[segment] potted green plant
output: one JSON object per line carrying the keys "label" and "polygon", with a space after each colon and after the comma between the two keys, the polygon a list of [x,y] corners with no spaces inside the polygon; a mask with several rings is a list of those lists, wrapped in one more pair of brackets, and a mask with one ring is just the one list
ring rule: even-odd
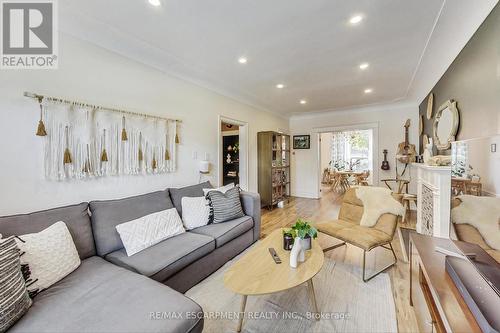
{"label": "potted green plant", "polygon": [[290,251],[295,239],[297,238],[301,239],[301,241],[305,250],[309,250],[311,247],[311,239],[317,238],[317,229],[310,225],[309,222],[299,218],[295,224],[289,229],[283,231],[284,241],[284,249]]}

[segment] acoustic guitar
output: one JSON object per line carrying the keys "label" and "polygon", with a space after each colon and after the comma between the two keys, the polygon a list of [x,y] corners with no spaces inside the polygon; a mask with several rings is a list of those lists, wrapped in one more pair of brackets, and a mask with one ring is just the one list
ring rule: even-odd
{"label": "acoustic guitar", "polygon": [[409,135],[410,119],[408,119],[405,123],[404,127],[405,131],[405,141],[400,143],[398,146],[398,151],[396,157],[399,162],[407,164],[410,163],[415,162],[416,153],[416,149],[414,144],[410,144],[409,141]]}
{"label": "acoustic guitar", "polygon": [[381,169],[384,170],[390,170],[390,166],[388,160],[387,162],[387,158],[388,150],[386,149],[383,150],[384,157],[384,161],[382,162]]}

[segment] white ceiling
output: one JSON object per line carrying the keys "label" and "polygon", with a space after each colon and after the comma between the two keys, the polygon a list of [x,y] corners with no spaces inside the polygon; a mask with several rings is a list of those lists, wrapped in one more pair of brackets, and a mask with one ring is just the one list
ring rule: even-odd
{"label": "white ceiling", "polygon": [[[241,101],[285,116],[314,111],[346,109],[359,106],[394,102],[407,97],[423,55],[439,16],[446,9],[445,0],[424,0],[412,1],[390,0],[216,0],[162,0],[162,7],[154,8],[145,0],[60,0],[60,26],[63,31],[167,72],[204,86]],[[355,14],[361,14],[365,19],[355,27],[349,24],[349,18]],[[474,2],[476,8],[489,6],[496,1],[482,0],[484,4]],[[248,63],[242,66],[237,60],[242,54],[248,58]],[[369,62],[369,68],[362,72],[358,67],[361,62]],[[285,89],[275,89],[276,83],[285,83]],[[307,105],[299,105],[299,99],[307,99]],[[374,93],[364,94],[365,88],[372,88]]]}

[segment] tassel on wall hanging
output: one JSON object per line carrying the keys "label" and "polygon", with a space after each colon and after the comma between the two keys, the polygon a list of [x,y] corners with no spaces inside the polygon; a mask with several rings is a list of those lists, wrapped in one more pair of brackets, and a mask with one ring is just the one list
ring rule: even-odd
{"label": "tassel on wall hanging", "polygon": [[103,132],[103,147],[101,155],[101,162],[108,162],[108,157],[106,149],[106,129],[104,129]]}
{"label": "tassel on wall hanging", "polygon": [[89,146],[87,143],[86,150],[86,159],[84,165],[83,172],[89,174],[91,170],[90,163],[90,151]]}
{"label": "tassel on wall hanging", "polygon": [[72,163],[72,159],[69,147],[69,129],[67,125],[65,128],[65,135],[66,147],[64,152],[63,161],[64,164],[70,164]]}
{"label": "tassel on wall hanging", "polygon": [[178,134],[178,127],[176,122],[175,127],[175,143],[177,144],[181,143],[180,142]]}
{"label": "tassel on wall hanging", "polygon": [[128,139],[128,138],[125,126],[125,117],[123,117],[122,120],[122,127],[121,140],[123,141],[127,141]]}
{"label": "tassel on wall hanging", "polygon": [[152,164],[152,168],[154,171],[157,167],[157,163],[154,152],[153,154]]}
{"label": "tassel on wall hanging", "polygon": [[142,134],[140,131],[139,136],[139,140],[138,157],[138,161],[141,162],[143,161],[144,157],[143,158],[142,141]]}
{"label": "tassel on wall hanging", "polygon": [[47,134],[44,122],[43,121],[43,107],[42,105],[43,97],[39,96],[38,98],[40,109],[40,118],[37,129],[36,135],[39,136],[47,136]]}
{"label": "tassel on wall hanging", "polygon": [[170,160],[170,156],[168,148],[168,133],[165,137],[165,161],[169,161]]}

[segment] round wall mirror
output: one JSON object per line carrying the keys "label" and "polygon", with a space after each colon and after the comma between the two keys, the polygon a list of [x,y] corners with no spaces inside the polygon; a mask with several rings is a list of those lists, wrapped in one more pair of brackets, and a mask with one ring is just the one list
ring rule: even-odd
{"label": "round wall mirror", "polygon": [[433,128],[433,135],[435,144],[438,150],[445,150],[451,148],[451,142],[454,141],[458,130],[459,120],[459,114],[458,110],[456,106],[456,101],[447,100],[438,110],[435,116]]}

